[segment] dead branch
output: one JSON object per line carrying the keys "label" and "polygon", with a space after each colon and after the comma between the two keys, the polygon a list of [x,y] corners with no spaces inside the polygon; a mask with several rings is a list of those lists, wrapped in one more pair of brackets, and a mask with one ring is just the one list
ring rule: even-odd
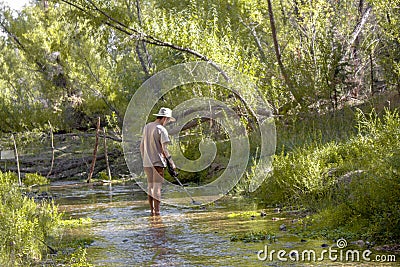
{"label": "dead branch", "polygon": [[12,138],[14,146],[14,150],[16,163],[17,167],[18,177],[19,186],[22,186],[21,175],[20,167],[19,162],[19,157],[17,147],[16,141],[14,135],[15,134],[12,134]]}
{"label": "dead branch", "polygon": [[[66,133],[64,134],[55,134],[56,136],[67,137],[71,137],[75,136],[80,137],[95,137],[96,135],[97,134],[83,133]],[[116,136],[106,135],[106,138],[117,142],[122,142],[122,140],[121,138]]]}
{"label": "dead branch", "polygon": [[47,175],[47,177],[49,177],[53,169],[55,156],[54,138],[53,130],[51,124],[49,120],[50,131],[51,141],[52,156],[50,169]]}
{"label": "dead branch", "polygon": [[103,135],[104,153],[105,159],[107,171],[108,176],[110,181],[112,180],[111,170],[110,169],[108,157],[108,152],[106,138],[106,131],[104,127],[103,130]]}
{"label": "dead branch", "polygon": [[96,131],[96,135],[95,146],[93,152],[93,159],[91,165],[90,171],[87,179],[87,183],[90,183],[93,174],[96,161],[98,146],[99,140],[100,122],[100,117],[98,117],[97,127]]}

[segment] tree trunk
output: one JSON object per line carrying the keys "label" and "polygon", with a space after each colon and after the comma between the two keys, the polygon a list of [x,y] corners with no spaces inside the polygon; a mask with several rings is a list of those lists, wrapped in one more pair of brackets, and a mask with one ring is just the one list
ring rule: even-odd
{"label": "tree trunk", "polygon": [[373,66],[373,62],[372,51],[371,51],[369,56],[370,64],[370,90],[372,94],[373,96],[374,94],[374,79]]}
{"label": "tree trunk", "polygon": [[12,138],[14,146],[14,150],[16,163],[17,167],[18,179],[19,186],[22,186],[21,175],[19,161],[19,157],[18,153],[17,146],[14,134],[12,134]]}
{"label": "tree trunk", "polygon": [[271,29],[275,52],[279,68],[287,86],[288,86],[289,90],[292,94],[294,98],[294,100],[298,103],[300,103],[300,97],[298,93],[297,95],[296,89],[288,76],[285,68],[283,63],[278,40],[277,36],[276,29],[275,21],[273,11],[271,0],[267,0],[268,6],[268,11]]}
{"label": "tree trunk", "polygon": [[107,173],[110,181],[112,180],[112,177],[110,168],[109,163],[108,156],[107,141],[105,128],[103,128],[103,138],[104,142],[103,140],[104,148],[104,153],[106,164]]}
{"label": "tree trunk", "polygon": [[365,11],[362,15],[360,20],[355,27],[352,33],[352,35],[351,39],[349,43],[349,47],[348,52],[354,44],[358,37],[363,27],[367,21],[372,9],[372,7],[370,6],[368,6]]}
{"label": "tree trunk", "polygon": [[[150,70],[152,67],[151,57],[147,49],[146,44],[143,40],[138,40],[136,46],[136,50],[139,60],[144,71],[147,77],[146,79],[151,76],[150,75]],[[136,0],[135,4],[136,4],[138,23],[139,21],[139,26],[142,26],[141,12],[140,8],[140,4],[139,0]],[[146,62],[142,54],[141,50],[143,50],[143,51],[146,56]]]}
{"label": "tree trunk", "polygon": [[98,146],[99,140],[100,122],[100,117],[98,117],[97,127],[96,132],[96,136],[95,145],[93,153],[93,157],[89,174],[87,179],[87,183],[90,183],[93,174],[96,161],[97,155]]}
{"label": "tree trunk", "polygon": [[47,175],[48,178],[51,174],[53,169],[55,157],[55,153],[54,140],[54,136],[52,127],[50,123],[50,122],[49,120],[50,131],[51,145],[52,153],[51,164],[50,169]]}

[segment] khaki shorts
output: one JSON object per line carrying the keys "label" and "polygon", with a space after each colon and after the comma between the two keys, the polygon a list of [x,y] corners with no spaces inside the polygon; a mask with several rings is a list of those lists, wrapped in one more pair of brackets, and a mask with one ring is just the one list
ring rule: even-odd
{"label": "khaki shorts", "polygon": [[148,183],[163,183],[164,179],[164,167],[155,166],[153,167],[144,167],[144,171],[146,174]]}

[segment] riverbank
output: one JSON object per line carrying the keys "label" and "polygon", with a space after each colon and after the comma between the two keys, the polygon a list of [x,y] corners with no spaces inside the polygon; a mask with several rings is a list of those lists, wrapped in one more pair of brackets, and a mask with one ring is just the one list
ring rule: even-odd
{"label": "riverbank", "polygon": [[[57,196],[59,208],[74,219],[89,217],[93,221],[82,230],[91,236],[93,242],[86,246],[87,260],[95,266],[210,266],[281,266],[287,264],[275,257],[265,259],[257,254],[267,246],[269,250],[281,250],[302,252],[306,250],[313,250],[319,256],[323,250],[337,245],[335,240],[306,238],[295,232],[299,211],[283,211],[277,208],[261,208],[254,199],[233,197],[226,197],[202,208],[178,208],[162,204],[161,216],[150,216],[146,195],[133,182],[114,186],[76,187],[58,185],[48,189]],[[328,258],[322,261],[304,260],[299,259],[297,266],[309,266],[314,264],[334,266],[342,266],[344,262],[332,261]],[[345,264],[357,266],[370,266],[368,261],[363,260],[359,262]],[[367,249],[351,245],[349,240],[349,248],[362,250]],[[384,266],[391,266],[394,262],[389,262]],[[378,253],[389,254],[375,251],[374,256]]]}
{"label": "riverbank", "polygon": [[[393,253],[398,253],[400,221],[399,207],[400,191],[399,184],[400,148],[400,122],[398,110],[383,107],[379,110],[348,108],[334,114],[328,114],[323,118],[310,116],[299,122],[293,122],[293,125],[278,124],[278,145],[274,163],[274,171],[255,194],[250,194],[251,198],[256,197],[255,203],[249,200],[249,204],[257,207],[245,207],[237,213],[267,210],[272,206],[280,208],[284,212],[288,211],[285,207],[306,212],[297,215],[293,228],[294,233],[305,239],[337,240],[344,238],[351,243],[362,244]],[[61,168],[71,166],[76,176],[67,179],[76,179],[70,183],[81,183],[80,187],[95,191],[109,181],[105,171],[104,148],[99,151],[92,184],[83,183],[86,179],[89,170],[93,152],[94,137],[86,134],[73,134],[66,137],[61,135],[56,138],[54,167]],[[16,138],[20,148],[23,161],[22,169],[28,172],[38,170],[49,175],[52,153],[48,153],[49,141],[44,133],[25,133]],[[119,143],[109,143],[110,147],[109,151],[119,151],[111,154],[110,160],[112,169],[113,181],[121,181],[126,168]],[[233,240],[271,239],[273,234],[264,231],[232,236]],[[246,187],[246,181],[241,181],[231,196],[250,195],[242,190]],[[1,161],[1,167],[6,169],[15,166],[14,158]],[[90,192],[91,197],[85,205],[77,206],[77,210],[85,208],[92,200],[95,204],[98,198]],[[49,177],[53,182],[60,178],[54,168]],[[13,144],[2,139],[2,147],[8,149]],[[60,179],[62,188],[66,186],[65,179]],[[115,197],[110,190],[111,201]],[[77,189],[81,194],[83,189]],[[43,147],[47,152],[43,154]],[[73,211],[64,210],[68,213]]]}
{"label": "riverbank", "polygon": [[64,238],[68,232],[79,227],[84,220],[66,220],[58,209],[54,202],[54,198],[48,191],[41,191],[40,194],[33,194],[29,187],[23,187],[18,185],[18,179],[16,174],[0,172],[0,236],[2,236],[0,243],[0,266],[54,266],[58,264],[72,266],[90,266],[86,264],[85,252],[82,248],[77,239],[71,240],[68,237]]}
{"label": "riverbank", "polygon": [[[340,133],[346,138],[332,138],[323,134],[335,128],[334,120],[326,121],[317,121],[313,124],[328,127],[304,127],[310,130],[299,135],[300,142],[309,138],[306,136],[313,136],[312,141],[292,149],[281,148],[281,152],[275,156],[273,173],[255,194],[262,201],[268,205],[272,204],[298,207],[309,211],[310,215],[300,221],[302,230],[310,236],[333,239],[346,238],[354,242],[361,240],[365,243],[386,244],[392,244],[395,248],[400,242],[400,215],[399,211],[400,187],[400,119],[398,110],[386,108],[380,111],[373,110],[367,113],[359,109],[354,112],[352,116],[339,117],[340,125],[349,125],[348,130]],[[338,123],[337,128],[341,128]]]}

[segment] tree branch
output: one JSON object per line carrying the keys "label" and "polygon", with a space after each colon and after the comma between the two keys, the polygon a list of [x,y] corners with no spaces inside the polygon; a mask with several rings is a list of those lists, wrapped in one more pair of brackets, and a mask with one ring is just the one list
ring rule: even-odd
{"label": "tree branch", "polygon": [[272,6],[271,0],[267,0],[268,7],[268,11],[271,29],[275,51],[276,56],[279,67],[281,71],[283,77],[286,83],[289,88],[289,90],[292,94],[296,102],[299,103],[300,97],[295,88],[292,82],[288,76],[285,68],[282,61],[282,58],[278,41],[276,30],[275,21]]}
{"label": "tree branch", "polygon": [[372,7],[370,6],[368,6],[362,16],[360,21],[357,24],[355,28],[352,33],[352,37],[349,44],[350,48],[353,45],[361,31],[366,22],[367,21],[372,9]]}
{"label": "tree branch", "polygon": [[261,58],[262,61],[266,63],[266,56],[262,47],[261,41],[257,34],[256,29],[255,31],[256,26],[254,27],[253,27],[250,25],[245,24],[243,20],[240,18],[241,23],[249,30],[253,37],[256,43],[256,45],[259,51]]}
{"label": "tree branch", "polygon": [[349,54],[351,51],[351,49],[354,45],[362,29],[367,21],[370,14],[372,10],[372,8],[369,4],[366,9],[362,15],[360,20],[355,27],[351,35],[351,38],[348,44],[348,48],[347,48],[345,53],[342,56],[340,60],[340,62],[344,60]]}
{"label": "tree branch", "polygon": [[[108,107],[111,111],[115,112],[118,118],[120,123],[122,124],[120,113],[118,111],[113,105],[112,106],[101,91],[100,93],[100,91],[90,87],[91,86],[87,86],[96,93],[99,94],[103,101]],[[91,75],[102,88],[104,88],[103,84],[102,83],[99,78],[94,73],[91,67],[89,62],[85,56],[84,58],[86,64]]]}
{"label": "tree branch", "polygon": [[[0,25],[9,37],[11,37],[11,38],[23,52],[29,55],[29,54],[24,45],[22,44],[17,36],[11,32],[3,22],[0,22]],[[39,71],[43,73],[44,73],[45,67],[42,63],[37,60],[34,60],[35,64],[39,67]]]}
{"label": "tree branch", "polygon": [[[193,55],[201,60],[206,61],[212,66],[220,72],[226,80],[230,80],[226,73],[214,62],[204,55],[199,52],[187,47],[183,47],[164,41],[158,39],[145,33],[139,31],[139,30],[129,27],[123,23],[112,17],[95,5],[97,4],[90,0],[86,0],[96,11],[104,17],[104,19],[100,21],[105,24],[122,32],[137,40],[150,44],[163,47],[166,47]],[[83,7],[74,4],[67,0],[61,0],[61,1],[78,9],[89,16],[93,17],[95,16]]]}
{"label": "tree branch", "polygon": [[[146,80],[150,75],[149,68],[151,68],[150,56],[148,52],[144,41],[138,41],[136,45],[136,51],[141,64],[144,71],[147,77]],[[140,6],[139,0],[136,0],[135,2],[137,11],[137,15],[140,28],[142,25],[141,15]],[[140,49],[140,45],[141,45],[147,57],[147,65],[145,62]]]}

